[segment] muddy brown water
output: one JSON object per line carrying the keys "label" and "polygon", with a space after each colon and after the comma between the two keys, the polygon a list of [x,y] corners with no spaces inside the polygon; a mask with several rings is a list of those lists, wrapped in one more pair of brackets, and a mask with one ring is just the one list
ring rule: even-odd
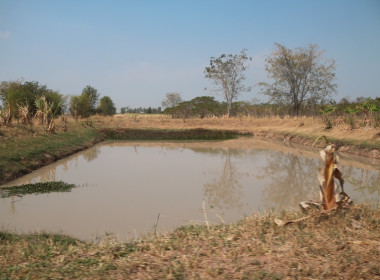
{"label": "muddy brown water", "polygon": [[[159,233],[170,231],[179,226],[193,224],[205,224],[206,220],[211,224],[231,223],[257,212],[298,208],[298,203],[309,199],[318,200],[317,169],[322,165],[318,149],[271,142],[264,139],[243,138],[235,140],[212,142],[105,142],[52,164],[7,184],[12,185],[60,180],[79,186],[68,193],[53,193],[0,199],[0,224],[3,229],[19,232],[30,232],[41,231],[67,234],[83,240],[93,240],[107,233],[113,233],[124,239],[139,237],[152,232],[156,229]],[[340,168],[346,181],[345,190],[356,203],[361,202],[380,203],[380,162],[358,157],[341,156]]]}

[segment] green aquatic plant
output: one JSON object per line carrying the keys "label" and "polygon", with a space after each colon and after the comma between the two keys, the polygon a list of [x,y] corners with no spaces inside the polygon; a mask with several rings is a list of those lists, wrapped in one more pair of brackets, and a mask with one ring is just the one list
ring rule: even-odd
{"label": "green aquatic plant", "polygon": [[55,181],[51,182],[39,183],[29,184],[25,184],[17,186],[5,187],[0,189],[0,197],[5,198],[15,196],[21,196],[29,194],[38,194],[56,192],[70,192],[72,188],[77,187],[73,184],[68,184],[64,182],[60,181],[56,182]]}

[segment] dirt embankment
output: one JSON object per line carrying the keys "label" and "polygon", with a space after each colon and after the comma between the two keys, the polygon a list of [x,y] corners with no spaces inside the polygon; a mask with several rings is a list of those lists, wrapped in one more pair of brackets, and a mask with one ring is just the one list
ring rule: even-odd
{"label": "dirt embankment", "polygon": [[[307,146],[313,146],[317,147],[322,148],[328,144],[325,137],[317,137],[313,139],[308,137],[304,137],[299,135],[293,135],[285,133],[263,131],[261,132],[256,132],[252,135],[255,136],[264,137],[272,139],[282,140],[285,142],[299,144]],[[352,145],[346,143],[342,140],[336,139],[332,139],[334,140],[328,141],[335,144],[339,152],[362,156],[376,159],[380,159],[380,151],[377,149],[369,147]]]}
{"label": "dirt embankment", "polygon": [[[341,121],[337,120],[331,129],[326,129],[326,126],[320,118],[304,117],[287,117],[255,118],[247,116],[229,118],[225,117],[183,119],[173,119],[169,116],[161,115],[126,115],[117,115],[112,118],[94,119],[94,123],[101,125],[107,124],[107,127],[130,128],[170,129],[175,130],[201,128],[215,130],[230,130],[237,131],[241,133],[248,133],[255,136],[261,136],[269,138],[285,140],[291,143],[296,143],[308,146],[324,147],[326,144],[325,138],[320,137],[325,136],[329,141],[337,146],[340,152],[380,159],[380,129],[375,127],[357,125],[356,129]],[[314,143],[317,138],[322,138],[315,143]]]}

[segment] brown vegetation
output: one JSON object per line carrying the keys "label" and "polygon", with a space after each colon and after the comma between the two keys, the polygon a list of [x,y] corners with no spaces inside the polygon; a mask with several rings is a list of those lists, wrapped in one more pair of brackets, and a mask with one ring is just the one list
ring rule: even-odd
{"label": "brown vegetation", "polygon": [[322,215],[283,227],[277,226],[274,220],[278,218],[290,220],[305,216],[302,212],[256,215],[246,218],[235,224],[215,226],[189,226],[180,228],[170,234],[123,243],[111,236],[107,237],[98,244],[85,243],[63,236],[40,234],[18,236],[0,232],[0,279],[22,279],[26,278],[37,279],[380,279],[379,261],[380,243],[380,209],[375,210],[361,205],[345,209],[332,210],[329,214]]}

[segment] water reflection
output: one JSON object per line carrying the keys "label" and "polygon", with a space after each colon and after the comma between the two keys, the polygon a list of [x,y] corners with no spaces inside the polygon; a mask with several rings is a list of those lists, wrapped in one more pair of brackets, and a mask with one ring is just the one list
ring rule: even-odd
{"label": "water reflection", "polygon": [[236,167],[232,165],[231,159],[230,150],[228,147],[225,156],[225,160],[223,168],[220,173],[218,177],[213,179],[212,183],[204,184],[204,194],[208,199],[208,203],[211,207],[215,207],[222,211],[227,210],[234,208],[241,211],[243,205],[242,198],[244,194],[242,187],[242,185],[239,181],[239,176],[241,176]]}
{"label": "water reflection", "polygon": [[88,162],[90,162],[94,160],[99,156],[100,152],[99,146],[94,146],[93,148],[85,150],[82,154],[84,159]]}
{"label": "water reflection", "polygon": [[354,193],[356,194],[357,199],[375,204],[380,202],[380,170],[361,169],[355,168],[352,166],[343,166],[342,170],[345,181],[345,186],[348,182],[348,184],[352,185]]}
{"label": "water reflection", "polygon": [[[285,208],[297,208],[300,201],[318,198],[317,171],[321,164],[318,149],[306,149],[254,139],[240,139],[231,141],[215,142],[116,142],[104,143],[40,169],[11,183],[13,185],[43,181],[60,180],[88,188],[76,188],[71,193],[30,196],[0,200],[0,226],[23,231],[42,229],[50,231],[62,231],[83,239],[89,239],[96,233],[113,232],[118,233],[123,237],[148,232],[152,230],[158,214],[160,213],[159,230],[169,230],[192,221],[201,221],[205,218],[199,211],[203,200],[207,202],[210,222],[221,222],[215,215],[220,214],[228,224],[254,212],[271,208],[278,210]],[[345,181],[345,189],[355,202],[372,201],[379,202],[380,175],[378,163],[364,163],[345,159],[340,165]]]}
{"label": "water reflection", "polygon": [[268,178],[263,193],[264,200],[271,204],[273,208],[278,209],[289,207],[289,205],[296,205],[307,198],[316,198],[317,190],[317,172],[318,160],[314,158],[301,157],[300,155],[290,153],[286,154],[271,151],[268,156],[266,165],[260,169],[257,178],[261,179]]}

